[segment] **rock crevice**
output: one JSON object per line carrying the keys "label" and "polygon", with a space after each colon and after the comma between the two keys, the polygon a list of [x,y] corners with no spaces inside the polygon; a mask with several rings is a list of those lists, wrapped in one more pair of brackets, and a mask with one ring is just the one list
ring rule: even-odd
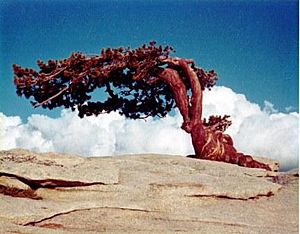
{"label": "rock crevice", "polygon": [[14,178],[27,185],[33,190],[36,190],[40,188],[49,188],[68,187],[73,187],[88,186],[100,184],[103,185],[106,183],[100,182],[89,182],[73,181],[54,179],[39,179],[41,180],[32,179],[8,173],[2,172],[0,172],[0,177],[4,176]]}

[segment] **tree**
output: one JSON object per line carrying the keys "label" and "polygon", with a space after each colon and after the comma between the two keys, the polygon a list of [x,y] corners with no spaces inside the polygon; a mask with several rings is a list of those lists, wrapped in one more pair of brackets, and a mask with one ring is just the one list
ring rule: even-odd
{"label": "tree", "polygon": [[[148,44],[135,49],[119,47],[114,49],[108,48],[102,49],[100,55],[85,55],[81,53],[72,53],[70,57],[62,60],[50,60],[46,63],[37,61],[40,71],[13,65],[14,79],[18,95],[35,99],[31,102],[34,107],[41,107],[50,109],[62,106],[73,110],[77,109],[80,117],[95,115],[117,111],[122,115],[133,119],[146,118],[150,116],[163,117],[176,106],[179,110],[183,118],[182,129],[191,135],[196,158],[223,161],[249,167],[262,168],[270,170],[269,166],[254,160],[251,156],[237,152],[233,145],[231,137],[223,132],[231,123],[228,116],[212,116],[207,120],[202,118],[202,95],[205,88],[209,89],[215,85],[218,76],[213,70],[206,71],[196,66],[193,60],[169,56],[174,50],[169,46],[156,46],[156,42],[152,41]],[[103,90],[106,95],[106,100],[98,101],[93,101],[96,88]]]}

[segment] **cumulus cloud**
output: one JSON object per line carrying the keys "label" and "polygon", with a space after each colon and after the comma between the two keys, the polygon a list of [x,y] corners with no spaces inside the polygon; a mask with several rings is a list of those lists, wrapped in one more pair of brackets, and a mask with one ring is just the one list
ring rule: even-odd
{"label": "cumulus cloud", "polygon": [[[194,153],[190,136],[180,129],[182,119],[177,110],[173,116],[169,115],[164,119],[132,120],[128,119],[115,113],[106,114],[95,117],[79,118],[76,113],[68,110],[63,110],[59,118],[52,118],[42,115],[31,115],[24,124],[19,116],[10,116],[0,113],[0,149],[9,149],[19,147],[42,152],[50,151],[72,153],[90,156],[114,155],[132,153],[161,153],[183,155]],[[253,155],[268,157],[279,161],[283,170],[298,166],[298,128],[299,114],[294,112],[286,113],[279,113],[272,103],[265,101],[263,108],[256,104],[249,102],[243,94],[238,94],[226,87],[216,87],[209,91],[205,91],[204,98],[204,117],[215,114],[221,115],[230,114],[233,124],[227,131],[233,138],[237,149],[242,152]]]}
{"label": "cumulus cloud", "polygon": [[104,114],[97,117],[88,117],[81,120],[76,113],[68,110],[63,110],[60,117],[56,118],[52,118],[42,115],[31,115],[28,119],[26,123],[22,123],[20,117],[9,117],[0,113],[0,119],[4,124],[0,126],[0,132],[2,136],[0,143],[0,149],[7,149],[19,147],[44,152],[52,151],[61,152],[74,153],[91,156],[92,155],[100,156],[131,153],[143,153],[148,152],[157,153],[180,154],[185,154],[192,149],[189,137],[186,133],[180,130],[181,118],[179,114],[162,119],[136,120],[130,120],[116,113]]}
{"label": "cumulus cloud", "polygon": [[238,150],[248,154],[267,157],[272,159],[279,160],[282,170],[298,167],[299,157],[299,137],[298,135],[299,113],[294,112],[286,113],[281,113],[275,109],[273,104],[267,101],[264,102],[264,107],[260,108],[257,104],[249,102],[243,94],[237,94],[230,89],[225,87],[216,87],[216,88],[205,93],[204,108],[205,108],[204,115],[207,116],[214,114],[230,114],[233,124],[227,131],[233,138],[235,145]]}

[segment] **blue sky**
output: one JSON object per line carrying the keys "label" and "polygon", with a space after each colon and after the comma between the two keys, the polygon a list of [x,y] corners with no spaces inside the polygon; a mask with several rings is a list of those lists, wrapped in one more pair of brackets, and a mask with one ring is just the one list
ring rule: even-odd
{"label": "blue sky", "polygon": [[36,59],[60,59],[69,56],[71,52],[78,51],[95,54],[103,47],[131,46],[136,47],[153,39],[160,44],[169,44],[176,48],[176,56],[191,58],[195,59],[198,66],[208,69],[215,69],[220,78],[217,85],[222,85],[232,88],[235,92],[245,94],[249,100],[263,106],[264,100],[268,100],[280,111],[284,112],[286,107],[292,107],[292,111],[298,111],[298,50],[298,2],[294,1],[142,1],[71,1],[67,0],[55,1],[15,1],[0,1],[0,111],[7,115],[17,115],[25,119],[33,113],[42,113],[53,117],[59,115],[59,110],[51,111],[40,109],[33,109],[27,99],[17,97],[12,81],[12,73],[11,64],[16,63],[22,66],[36,68]]}

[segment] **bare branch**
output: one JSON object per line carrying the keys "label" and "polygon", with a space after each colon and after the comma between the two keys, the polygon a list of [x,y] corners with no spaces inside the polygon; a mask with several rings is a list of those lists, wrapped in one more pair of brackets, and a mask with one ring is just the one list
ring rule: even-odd
{"label": "bare branch", "polygon": [[52,96],[46,100],[40,103],[34,105],[34,108],[36,108],[44,104],[57,97],[69,89],[71,87],[67,86],[69,87],[66,87],[56,94]]}

